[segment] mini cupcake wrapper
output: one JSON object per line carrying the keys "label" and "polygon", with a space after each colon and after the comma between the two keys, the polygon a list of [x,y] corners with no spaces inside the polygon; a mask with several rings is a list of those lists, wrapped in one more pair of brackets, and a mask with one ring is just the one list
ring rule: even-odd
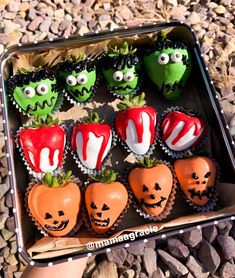
{"label": "mini cupcake wrapper", "polygon": [[103,160],[100,169],[90,169],[85,166],[81,161],[76,151],[73,150],[70,143],[71,141],[71,136],[72,130],[74,125],[83,123],[82,122],[82,119],[78,121],[75,121],[71,124],[69,126],[67,130],[68,137],[67,138],[67,145],[72,155],[74,160],[80,169],[84,174],[87,174],[95,176],[105,170],[105,169],[108,165],[108,163],[112,155],[111,150],[115,145],[116,147],[117,137],[111,125],[110,124],[112,134],[112,138],[111,147],[108,153]]}
{"label": "mini cupcake wrapper", "polygon": [[[134,195],[134,193],[131,194],[133,194],[133,205],[136,210],[137,213],[142,217],[146,219],[148,219],[152,221],[160,221],[166,218],[171,212],[172,208],[174,204],[177,187],[177,181],[175,173],[173,167],[169,162],[161,160],[157,160],[157,164],[163,164],[170,168],[171,172],[173,176],[173,180],[172,189],[164,209],[161,214],[157,215],[159,216],[154,216],[150,214],[149,214],[142,209],[139,202]],[[128,180],[128,176],[131,170],[139,166],[135,164],[127,169],[126,168],[125,175],[127,182]],[[132,192],[131,187],[128,182],[128,185],[131,191]]]}
{"label": "mini cupcake wrapper", "polygon": [[118,217],[115,222],[110,228],[108,231],[102,234],[100,234],[94,231],[90,222],[90,219],[86,208],[85,199],[85,192],[88,185],[95,182],[88,179],[84,184],[85,185],[83,189],[82,188],[84,203],[82,214],[84,218],[84,224],[89,232],[92,234],[101,238],[103,238],[111,235],[117,230],[118,226],[122,220],[130,206],[132,202],[132,192],[129,187],[128,185],[123,179],[119,178],[115,181],[118,181],[124,185],[127,190],[128,194],[128,198],[127,203],[124,209]]}
{"label": "mini cupcake wrapper", "polygon": [[[32,179],[32,181],[31,181],[26,189],[25,197],[24,201],[26,210],[28,213],[34,224],[43,236],[49,236],[54,237],[54,236],[49,234],[43,227],[36,219],[31,213],[28,206],[28,196],[30,191],[36,183],[37,184],[40,180],[38,179]],[[77,222],[73,229],[66,235],[62,236],[65,237],[70,237],[74,235],[81,227],[83,223],[82,219],[84,219],[80,216],[82,216],[83,198],[81,198],[81,204],[79,213],[77,217]],[[79,186],[82,194],[81,184],[82,185],[81,181],[77,178],[73,176],[70,179]]]}
{"label": "mini cupcake wrapper", "polygon": [[[169,108],[165,110],[161,116],[160,116],[157,124],[158,140],[159,143],[163,151],[169,156],[175,159],[184,158],[182,157],[187,157],[189,153],[193,153],[202,149],[203,148],[205,143],[208,138],[209,128],[208,129],[208,124],[203,118],[201,115],[193,111],[192,109],[175,106]],[[205,122],[206,126],[206,131],[204,137],[198,142],[196,146],[192,146],[184,150],[180,151],[175,151],[169,148],[167,144],[161,139],[162,135],[161,124],[162,126],[163,121],[168,114],[175,111],[184,113],[188,116],[189,112],[193,113],[197,118],[201,119]]]}
{"label": "mini cupcake wrapper", "polygon": [[[58,92],[58,97],[54,106],[53,109],[50,114],[56,114],[56,112],[57,112],[61,109],[63,102],[64,99],[63,94]],[[13,104],[19,111],[21,113],[24,115],[28,116],[30,118],[34,117],[37,115],[33,115],[25,112],[14,99],[13,96],[14,95],[9,95],[9,98]],[[44,116],[40,116],[40,118],[43,118]],[[48,114],[46,115],[45,116],[50,115]]]}
{"label": "mini cupcake wrapper", "polygon": [[208,155],[202,155],[209,158],[215,163],[217,172],[216,177],[213,193],[213,195],[205,206],[199,206],[195,204],[186,197],[179,184],[179,186],[180,192],[183,197],[188,205],[198,212],[206,212],[210,211],[214,209],[218,202],[219,192],[218,188],[220,177],[221,176],[219,164],[211,157]]}
{"label": "mini cupcake wrapper", "polygon": [[[15,137],[15,141],[17,148],[18,148],[23,161],[30,175],[37,179],[41,179],[44,177],[45,173],[46,172],[37,172],[34,170],[32,168],[29,164],[24,154],[23,150],[20,145],[19,140],[20,132],[26,128],[27,128],[27,124],[25,127],[20,127],[17,131]],[[64,166],[68,151],[65,143],[64,151],[63,155],[62,162],[61,166],[57,168],[54,171],[50,172],[56,174],[61,172],[61,170],[63,167]],[[59,126],[63,128],[66,131],[64,124],[60,124]],[[67,138],[66,139],[67,141]]]}
{"label": "mini cupcake wrapper", "polygon": [[78,107],[83,107],[87,105],[89,103],[93,101],[97,90],[98,85],[100,82],[100,73],[96,72],[97,76],[96,74],[96,81],[93,87],[93,90],[88,100],[87,100],[83,102],[76,101],[65,88],[62,88],[61,90],[64,95],[72,105],[76,105]]}

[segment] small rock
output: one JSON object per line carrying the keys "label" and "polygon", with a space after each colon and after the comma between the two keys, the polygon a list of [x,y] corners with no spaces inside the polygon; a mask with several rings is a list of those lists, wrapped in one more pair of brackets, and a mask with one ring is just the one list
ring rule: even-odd
{"label": "small rock", "polygon": [[100,263],[97,268],[93,273],[91,277],[92,278],[110,278],[110,277],[114,278],[118,278],[117,265],[112,262],[106,261],[104,261]]}
{"label": "small rock", "polygon": [[88,23],[88,25],[89,29],[95,31],[97,27],[98,23],[98,21],[94,20],[90,20]]}
{"label": "small rock", "polygon": [[5,228],[4,227],[1,231],[2,237],[3,235],[4,240],[8,241],[8,240],[15,234]]}
{"label": "small rock", "polygon": [[10,2],[7,6],[7,10],[10,12],[16,13],[17,12],[20,10],[20,3],[16,2],[12,2],[14,1]]}
{"label": "small rock", "polygon": [[133,19],[133,14],[131,10],[126,6],[121,6],[120,10],[119,11],[120,16],[125,20],[128,20]]}
{"label": "small rock", "polygon": [[12,241],[11,244],[11,248],[10,252],[11,254],[15,254],[17,251],[17,245],[16,241]]}
{"label": "small rock", "polygon": [[9,213],[9,209],[6,207],[5,203],[5,199],[3,198],[1,199],[0,200],[0,213],[7,213],[8,214]]}
{"label": "small rock", "polygon": [[64,31],[71,23],[68,21],[64,20],[60,22],[62,23],[59,24],[59,29],[60,31]]}
{"label": "small rock", "polygon": [[228,235],[232,227],[232,223],[229,221],[223,223],[226,224],[220,228],[219,227],[218,225],[219,230],[219,234],[222,235]]}
{"label": "small rock", "polygon": [[118,265],[123,265],[124,262],[127,256],[127,252],[126,249],[122,248],[121,249],[113,250],[110,251],[112,252],[108,252],[107,255],[108,260],[117,264]]}
{"label": "small rock", "polygon": [[193,11],[187,18],[187,22],[191,25],[193,25],[201,22],[201,20],[199,14]]}
{"label": "small rock", "polygon": [[219,235],[217,238],[217,240],[221,248],[223,255],[223,256],[225,260],[229,260],[235,258],[235,243],[234,239],[230,236],[226,235]]}
{"label": "small rock", "polygon": [[141,271],[141,267],[140,262],[136,260],[136,262],[135,260],[132,264],[132,268],[135,272],[137,278],[138,276],[139,275]]}
{"label": "small rock", "polygon": [[6,213],[1,213],[0,216],[0,230],[4,228],[6,220],[7,220],[8,216],[8,214]]}
{"label": "small rock", "polygon": [[27,29],[31,31],[35,31],[38,27],[43,21],[43,17],[37,16],[38,17],[34,17],[36,18],[31,22],[30,23],[27,27]]}
{"label": "small rock", "polygon": [[140,243],[138,244],[134,244],[128,247],[127,250],[130,253],[134,255],[142,255],[140,256],[144,255],[144,251],[145,245],[144,243]]}
{"label": "small rock", "polygon": [[150,248],[155,249],[156,247],[156,241],[154,240],[149,240],[146,244],[145,242],[145,246]]}
{"label": "small rock", "polygon": [[184,233],[183,236],[183,240],[185,244],[193,248],[197,246],[202,240],[203,239],[202,236],[202,230],[200,229],[194,229]]}
{"label": "small rock", "polygon": [[189,254],[189,250],[187,246],[180,241],[180,240],[172,238],[169,238],[167,241],[168,248],[172,256],[177,258],[179,259],[183,259],[187,258]]}
{"label": "small rock", "polygon": [[157,259],[156,252],[151,248],[147,248],[149,247],[145,248],[143,258],[143,262],[145,269],[149,275],[150,276],[151,276],[153,272],[157,269]]}
{"label": "small rock", "polygon": [[166,0],[166,4],[167,3],[173,6],[174,7],[176,7],[178,4],[177,0]]}
{"label": "small rock", "polygon": [[81,1],[82,0],[72,0],[71,2],[74,6],[75,8],[79,8]]}
{"label": "small rock", "polygon": [[204,241],[201,246],[198,253],[198,257],[199,259],[207,270],[212,273],[214,273],[217,269],[220,263],[220,258],[217,252],[211,244],[210,244],[206,241]]}
{"label": "small rock", "polygon": [[129,253],[128,253],[125,259],[125,263],[124,264],[129,267],[132,266],[133,262],[134,262],[134,258],[133,254]]}
{"label": "small rock", "polygon": [[64,9],[59,9],[55,10],[54,14],[55,18],[62,19],[63,18],[65,14]]}
{"label": "small rock", "polygon": [[56,21],[52,23],[50,27],[51,32],[55,34],[58,34],[59,23],[60,22]]}
{"label": "small rock", "polygon": [[169,268],[173,275],[175,275],[179,277],[183,277],[182,276],[187,274],[188,273],[188,269],[179,261],[170,255],[166,252],[162,250],[158,249],[160,250],[157,251],[159,255],[164,262]]}
{"label": "small rock", "polygon": [[148,276],[143,272],[141,272],[139,278],[148,278]]}
{"label": "small rock", "polygon": [[231,262],[226,262],[220,269],[219,274],[220,272],[220,277],[223,278],[234,278],[235,276],[235,264],[229,263]]}
{"label": "small rock", "polygon": [[218,5],[220,6],[215,7],[214,11],[218,14],[224,14],[226,10],[226,8],[222,5]]}
{"label": "small rock", "polygon": [[135,274],[134,270],[132,269],[127,269],[129,270],[125,270],[123,273],[123,276],[126,278],[134,278]]}
{"label": "small rock", "polygon": [[[0,44],[5,45],[9,42],[10,38],[10,36],[6,34],[0,34]],[[3,185],[0,185],[0,196],[1,194],[1,186]]]}
{"label": "small rock", "polygon": [[109,2],[105,2],[104,4],[103,2],[103,6],[105,11],[109,11],[111,7]]}
{"label": "small rock", "polygon": [[14,254],[12,254],[7,258],[6,262],[12,266],[16,266],[18,263],[18,262]]}
{"label": "small rock", "polygon": [[28,14],[28,19],[33,20],[36,16],[36,10],[34,8],[30,8]]}
{"label": "small rock", "polygon": [[2,167],[7,168],[8,168],[7,159],[7,158],[8,157],[4,156],[0,158],[0,163]]}
{"label": "small rock", "polygon": [[187,267],[190,271],[195,277],[206,278],[208,277],[210,273],[208,272],[206,272],[205,268],[192,256],[190,255],[187,260],[186,265]]}
{"label": "small rock", "polygon": [[52,20],[50,19],[52,18],[47,18],[40,24],[39,29],[41,32],[49,32],[49,29],[51,25]]}
{"label": "small rock", "polygon": [[0,236],[0,249],[5,248],[3,247],[7,246],[7,242],[1,237],[3,236]]}
{"label": "small rock", "polygon": [[208,226],[202,229],[203,237],[210,243],[212,243],[215,239],[218,233],[215,225],[211,225],[209,226]]}
{"label": "small rock", "polygon": [[161,269],[158,267],[156,271],[154,271],[151,277],[152,278],[165,278],[165,276]]}
{"label": "small rock", "polygon": [[[4,246],[6,247],[1,248],[0,252],[0,256],[6,258],[8,258],[10,254],[10,248],[8,246]],[[1,238],[0,241],[1,243]]]}
{"label": "small rock", "polygon": [[[0,184],[0,198],[2,198],[8,191],[10,187],[9,188],[9,184]],[[1,35],[0,38],[1,40]]]}
{"label": "small rock", "polygon": [[20,278],[22,276],[22,272],[16,271],[18,272],[14,272],[14,278]]}
{"label": "small rock", "polygon": [[20,12],[27,12],[25,11],[29,10],[30,6],[28,2],[24,2],[22,3],[21,3],[19,8]]}
{"label": "small rock", "polygon": [[6,226],[8,230],[14,233],[15,232],[15,228],[14,217],[12,216],[13,217],[8,217],[6,221]]}
{"label": "small rock", "polygon": [[72,22],[73,19],[71,15],[70,14],[66,14],[64,18],[66,18],[64,19],[70,22]]}
{"label": "small rock", "polygon": [[16,13],[8,12],[5,10],[2,12],[2,17],[5,19],[13,20],[16,16]]}
{"label": "small rock", "polygon": [[[0,173],[1,177],[6,177],[8,174],[8,169],[6,168],[0,167]],[[11,36],[13,33],[14,32],[11,32]],[[10,42],[11,41],[7,42],[10,43]]]}
{"label": "small rock", "polygon": [[12,278],[13,276],[13,271],[14,273],[17,269],[17,266],[15,265],[5,265],[3,268],[4,278]]}
{"label": "small rock", "polygon": [[8,191],[5,196],[5,203],[8,208],[12,208],[13,206],[12,193],[11,195],[10,191]]}

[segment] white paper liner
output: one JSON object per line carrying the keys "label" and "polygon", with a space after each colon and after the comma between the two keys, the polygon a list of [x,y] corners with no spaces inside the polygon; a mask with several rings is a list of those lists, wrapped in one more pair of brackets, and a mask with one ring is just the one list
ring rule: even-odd
{"label": "white paper liner", "polygon": [[[205,156],[209,158],[215,163],[216,167],[216,177],[214,187],[213,195],[210,199],[207,204],[203,206],[199,206],[195,204],[186,197],[179,184],[179,187],[181,194],[185,200],[188,205],[198,212],[207,212],[213,210],[217,204],[219,195],[218,184],[219,186],[220,176],[220,168],[218,163],[209,155],[203,155],[201,156]],[[197,154],[196,156],[198,156]]]}
{"label": "white paper liner", "polygon": [[[31,181],[26,189],[25,197],[24,201],[26,209],[26,210],[28,213],[34,224],[43,236],[45,236],[56,237],[54,236],[49,234],[43,227],[36,219],[31,213],[28,206],[28,196],[30,191],[33,187],[36,184],[41,180],[39,179],[32,179],[32,181]],[[82,182],[77,178],[73,176],[72,175],[70,179],[79,186],[81,193],[81,204],[79,213],[77,217],[77,222],[71,231],[67,234],[62,237],[67,237],[72,236],[80,229],[83,223],[82,213],[83,202],[82,191]]]}
{"label": "white paper liner", "polygon": [[124,217],[132,202],[132,198],[133,198],[132,192],[129,187],[127,183],[121,178],[117,178],[116,182],[117,181],[118,181],[124,185],[128,193],[128,200],[126,205],[124,209],[118,217],[115,222],[110,228],[109,230],[102,234],[100,234],[94,231],[90,222],[90,219],[86,208],[85,199],[85,192],[89,184],[94,183],[96,181],[89,179],[83,184],[86,185],[82,188],[84,203],[82,214],[84,217],[84,224],[89,232],[94,235],[99,237],[102,238],[109,236],[115,232],[118,227],[118,226],[122,219]]}
{"label": "white paper liner", "polygon": [[[208,138],[209,129],[208,124],[203,118],[203,117],[191,109],[186,107],[186,108],[175,106],[173,107],[167,108],[160,116],[157,124],[158,140],[163,151],[169,156],[176,159],[187,157],[189,153],[193,153],[196,151],[201,150],[204,146],[205,142]],[[161,126],[165,118],[169,113],[174,112],[174,111],[181,112],[187,115],[193,113],[195,118],[196,117],[200,119],[201,119],[205,122],[206,128],[205,134],[203,138],[198,142],[196,146],[192,146],[184,150],[180,151],[175,151],[169,148],[167,144],[161,139],[162,133]]]}
{"label": "white paper liner", "polygon": [[[160,221],[166,218],[171,212],[172,208],[174,204],[177,187],[177,181],[174,169],[172,165],[168,162],[164,160],[157,160],[156,162],[156,166],[158,164],[163,164],[167,166],[171,171],[173,178],[173,180],[172,189],[166,204],[163,211],[157,216],[152,216],[154,215],[149,214],[142,209],[140,203],[136,198],[133,192],[133,205],[139,215],[144,218],[147,219],[154,221]],[[125,174],[127,181],[128,181],[128,176],[129,176],[130,171],[137,167],[143,168],[145,168],[141,166],[136,164],[127,169],[125,173]],[[129,187],[132,192],[131,187],[128,182],[128,185]]]}
{"label": "white paper liner", "polygon": [[67,143],[68,149],[71,153],[73,157],[74,160],[80,169],[84,174],[87,174],[95,176],[105,170],[108,165],[112,154],[111,151],[114,146],[116,146],[117,138],[117,137],[111,125],[110,124],[111,129],[112,137],[111,147],[108,153],[101,163],[101,168],[99,169],[90,169],[85,166],[80,160],[76,151],[73,150],[71,146],[71,135],[73,127],[78,124],[82,124],[83,123],[83,119],[75,121],[71,124],[70,124],[67,130],[68,137],[67,139]]}
{"label": "white paper liner", "polygon": [[[30,175],[37,179],[41,179],[44,177],[45,173],[46,172],[37,172],[33,169],[32,168],[28,162],[24,154],[22,147],[21,147],[19,142],[20,134],[21,131],[30,127],[30,124],[28,124],[23,127],[20,127],[17,131],[15,137],[15,141],[17,148],[18,148],[23,161]],[[55,169],[55,170],[51,172],[49,173],[57,174],[55,173],[60,173],[64,166],[68,151],[66,146],[67,136],[66,137],[66,138],[63,155],[62,162],[61,166]],[[64,124],[60,122],[59,126],[64,129],[65,133],[66,132],[66,128]]]}

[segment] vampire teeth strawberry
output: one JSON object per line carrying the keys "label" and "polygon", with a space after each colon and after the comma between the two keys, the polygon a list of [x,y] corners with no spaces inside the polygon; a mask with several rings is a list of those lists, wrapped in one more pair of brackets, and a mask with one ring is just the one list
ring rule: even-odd
{"label": "vampire teeth strawberry", "polygon": [[165,117],[161,126],[162,136],[162,141],[166,143],[166,144],[171,150],[178,151],[182,151],[187,149],[191,147],[195,147],[201,140],[205,136],[206,130],[206,125],[204,121],[196,117],[190,116],[184,113],[176,111],[171,112]]}
{"label": "vampire teeth strawberry", "polygon": [[73,128],[71,136],[71,144],[72,150],[76,152],[82,164],[87,168],[93,170],[98,170],[102,168],[102,163],[107,155],[111,148],[112,138],[112,132],[110,126],[106,124],[101,123],[99,116],[95,111],[89,117],[85,117],[83,123],[76,124]]}
{"label": "vampire teeth strawberry", "polygon": [[154,142],[156,122],[157,122],[157,113],[155,109],[149,106],[146,106],[145,98],[145,94],[143,92],[141,95],[134,97],[126,96],[123,102],[118,104],[118,107],[121,111],[117,115],[115,121],[115,127],[117,132],[121,138],[127,145],[132,152],[138,155],[143,155],[147,153]]}
{"label": "vampire teeth strawberry", "polygon": [[66,140],[66,133],[63,128],[58,125],[58,119],[53,120],[49,115],[45,120],[41,119],[35,119],[32,126],[28,126],[21,130],[19,136],[19,140],[20,146],[28,163],[33,170],[38,173],[52,172],[58,168],[61,167],[64,153],[64,149]]}

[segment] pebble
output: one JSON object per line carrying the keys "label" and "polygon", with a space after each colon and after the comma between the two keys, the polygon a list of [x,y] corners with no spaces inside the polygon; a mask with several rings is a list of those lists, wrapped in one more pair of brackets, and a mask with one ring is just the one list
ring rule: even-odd
{"label": "pebble", "polygon": [[17,266],[15,265],[5,265],[3,268],[4,278],[12,278],[13,276],[13,271],[14,273],[17,269]]}
{"label": "pebble", "polygon": [[203,237],[210,243],[212,243],[215,239],[217,235],[218,234],[217,229],[215,225],[211,225],[209,226],[208,226],[202,229]]}
{"label": "pebble", "polygon": [[12,216],[13,217],[8,217],[8,219],[6,221],[6,226],[8,230],[14,233],[15,232],[15,228],[14,217]]}
{"label": "pebble", "polygon": [[[124,264],[128,267],[131,267],[133,263],[135,260],[134,255],[130,253],[127,253],[127,256],[126,256]],[[123,250],[125,250],[124,248]]]}
{"label": "pebble", "polygon": [[188,273],[188,269],[179,261],[170,255],[166,252],[162,250],[158,249],[160,250],[157,251],[159,255],[164,262],[169,268],[172,273],[178,277],[182,277],[182,276],[187,274]]}
{"label": "pebble", "polygon": [[135,274],[134,270],[133,269],[129,269],[123,272],[123,276],[126,278],[134,278]]}
{"label": "pebble", "polygon": [[132,266],[132,269],[135,271],[137,278],[139,274],[140,274],[141,270],[141,265],[139,261],[137,260],[135,260],[132,264],[131,268]]}
{"label": "pebble", "polygon": [[221,248],[223,255],[224,259],[226,260],[230,260],[234,258],[235,258],[235,243],[234,239],[230,236],[226,235],[219,235],[217,238],[217,240]]}
{"label": "pebble", "polygon": [[29,20],[33,20],[36,16],[36,10],[34,8],[30,8],[29,10],[28,17]]}
{"label": "pebble", "polygon": [[60,31],[64,31],[71,23],[69,21],[65,20],[61,21],[61,23],[59,25],[59,29]]}
{"label": "pebble", "polygon": [[117,265],[112,262],[104,261],[100,263],[95,271],[92,273],[91,278],[112,278],[118,278]]}
{"label": "pebble", "polygon": [[16,13],[11,12],[7,12],[5,9],[2,13],[2,18],[10,20],[12,20],[16,17]]}
{"label": "pebble", "polygon": [[[0,198],[1,198],[6,194],[10,187],[8,183],[2,183],[0,186]],[[1,35],[0,38],[1,40]]]}
{"label": "pebble", "polygon": [[152,278],[165,278],[165,276],[161,269],[158,267],[156,271],[154,271],[151,277]]}
{"label": "pebble", "polygon": [[214,11],[218,14],[224,14],[226,10],[226,8],[222,5],[218,5],[220,6],[215,7]]}
{"label": "pebble", "polygon": [[133,14],[131,10],[130,10],[128,6],[121,6],[119,10],[118,11],[121,17],[125,20],[129,20],[133,18]]}
{"label": "pebble", "polygon": [[10,12],[16,13],[17,12],[20,10],[20,3],[16,2],[10,2],[7,6],[7,10]]}
{"label": "pebble", "polygon": [[8,217],[8,213],[1,213],[0,216],[0,230],[4,228],[5,223]]}
{"label": "pebble", "polygon": [[27,29],[31,31],[35,31],[43,21],[43,17],[38,16],[36,17],[35,17],[33,21],[31,21],[29,25],[28,24]]}
{"label": "pebble", "polygon": [[50,29],[54,34],[57,34],[59,29],[58,30],[59,26],[59,22],[57,21],[55,21],[51,24]]}
{"label": "pebble", "polygon": [[234,278],[235,276],[235,264],[229,263],[231,262],[226,262],[220,269],[219,274],[220,272],[220,277],[223,278]]}
{"label": "pebble", "polygon": [[64,17],[65,13],[63,9],[58,9],[54,11],[54,14],[55,18],[60,19],[62,19]]}
{"label": "pebble", "polygon": [[6,245],[7,247],[7,243],[1,235],[0,236],[0,249],[4,248]]}
{"label": "pebble", "polygon": [[187,22],[192,25],[199,23],[200,23],[201,20],[199,14],[196,12],[192,12],[187,18]]}
{"label": "pebble", "polygon": [[5,228],[4,227],[1,231],[2,237],[3,235],[4,240],[8,241],[8,240],[15,234]]}
{"label": "pebble", "polygon": [[144,255],[144,251],[145,245],[144,243],[140,243],[138,244],[134,244],[128,247],[127,250],[130,253],[134,255],[142,255],[140,256]]}
{"label": "pebble", "polygon": [[199,259],[207,270],[208,271],[212,273],[214,273],[217,269],[218,268],[221,261],[219,256],[217,252],[213,246],[209,243],[206,241],[204,241],[201,246],[198,253],[198,257]]}
{"label": "pebble", "polygon": [[195,277],[206,278],[208,277],[210,273],[206,271],[204,267],[200,264],[200,262],[196,260],[196,258],[190,255],[187,260],[186,265],[187,267],[190,271]]}
{"label": "pebble", "polygon": [[183,236],[183,240],[185,244],[193,248],[197,246],[201,242],[203,238],[202,237],[202,230],[200,229],[193,229],[189,231],[184,233]]}
{"label": "pebble", "polygon": [[189,254],[189,250],[187,246],[179,240],[178,239],[170,238],[167,241],[168,248],[172,256],[179,259],[183,259],[187,258]]}
{"label": "pebble", "polygon": [[121,249],[113,250],[110,251],[112,252],[108,252],[107,255],[108,260],[117,264],[118,265],[123,265],[125,260],[126,260],[127,254],[127,253],[126,249],[122,248]]}
{"label": "pebble", "polygon": [[47,18],[43,21],[42,22],[39,27],[39,30],[42,32],[49,32],[49,29],[51,25],[52,20],[50,19],[52,18]]}
{"label": "pebble", "polygon": [[7,263],[12,266],[16,266],[18,263],[18,262],[14,254],[11,254],[6,260]]}
{"label": "pebble", "polygon": [[145,268],[145,269],[149,275],[150,276],[151,276],[153,272],[157,269],[157,259],[156,252],[151,248],[147,247],[146,249],[145,247],[143,258],[143,264]]}

